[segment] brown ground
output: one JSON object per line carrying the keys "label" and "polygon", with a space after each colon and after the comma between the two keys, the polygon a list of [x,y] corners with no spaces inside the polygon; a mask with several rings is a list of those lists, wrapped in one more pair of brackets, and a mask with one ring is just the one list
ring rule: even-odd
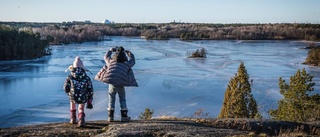
{"label": "brown ground", "polygon": [[19,136],[23,137],[28,136],[58,136],[56,137],[71,136],[79,137],[84,136],[94,136],[99,137],[108,136],[147,136],[156,137],[161,136],[174,137],[203,136],[238,136],[236,135],[245,136],[251,135],[256,136],[277,136],[281,135],[288,136],[320,136],[320,127],[319,123],[311,124],[305,124],[289,122],[262,120],[240,119],[155,119],[151,120],[136,120],[129,122],[113,122],[111,123],[104,120],[98,121],[88,121],[85,127],[79,128],[74,125],[67,123],[55,123],[36,125],[7,128],[0,129],[0,136],[4,137]]}

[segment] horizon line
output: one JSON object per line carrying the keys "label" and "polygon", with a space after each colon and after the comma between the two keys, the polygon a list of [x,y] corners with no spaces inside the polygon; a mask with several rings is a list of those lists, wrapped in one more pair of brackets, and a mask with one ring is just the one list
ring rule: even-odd
{"label": "horizon line", "polygon": [[[230,23],[214,22],[211,23],[207,22],[113,22],[108,24],[171,24],[175,23],[180,24],[320,24],[320,23],[316,23],[304,22],[306,23],[297,22],[291,23],[293,22],[272,22],[274,23],[268,22],[233,22],[234,23],[228,22]],[[85,20],[81,21],[62,21],[58,22],[50,21],[42,21],[44,22],[36,21],[0,21],[0,22],[15,23],[78,23],[95,24],[106,24],[103,22],[92,22],[89,20]],[[90,22],[87,22],[88,21]]]}

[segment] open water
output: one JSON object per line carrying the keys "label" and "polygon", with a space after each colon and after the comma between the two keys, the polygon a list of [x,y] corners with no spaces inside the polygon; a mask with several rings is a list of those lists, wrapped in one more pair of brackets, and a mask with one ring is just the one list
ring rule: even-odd
{"label": "open water", "polygon": [[[85,110],[87,120],[100,120],[107,119],[107,93],[108,85],[94,80],[94,76],[104,64],[102,60],[105,52],[114,46],[121,46],[133,52],[136,57],[136,63],[133,68],[139,87],[127,87],[127,105],[129,109],[129,114],[133,119],[137,119],[146,108],[154,109],[153,117],[217,117],[221,108],[226,88],[230,79],[237,72],[240,62],[244,62],[248,74],[253,81],[252,92],[259,105],[259,109],[265,118],[270,118],[267,111],[277,107],[277,101],[283,97],[279,94],[278,79],[282,76],[288,83],[290,76],[295,74],[297,70],[305,68],[307,72],[314,76],[313,80],[316,84],[315,91],[319,93],[320,77],[320,68],[301,64],[307,56],[308,50],[298,49],[307,46],[305,42],[293,41],[252,41],[228,40],[210,41],[205,40],[197,41],[181,41],[177,39],[165,40],[147,40],[136,37],[111,37],[111,41],[89,42],[80,44],[58,45],[51,46],[53,54],[39,59],[23,61],[0,61],[0,127],[7,127],[54,122],[69,122],[69,100],[62,88],[68,73],[64,71],[74,60],[75,56],[80,56],[86,66],[93,74],[88,73],[94,84],[94,108]],[[206,59],[197,59],[187,58],[187,54],[203,47],[208,51]],[[117,97],[115,119],[120,119],[119,103]],[[195,115],[195,111],[203,111],[199,115]]]}

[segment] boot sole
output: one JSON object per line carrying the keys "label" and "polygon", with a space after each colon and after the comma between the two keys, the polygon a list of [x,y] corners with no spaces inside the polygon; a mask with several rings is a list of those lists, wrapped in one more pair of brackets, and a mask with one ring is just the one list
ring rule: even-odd
{"label": "boot sole", "polygon": [[77,127],[81,128],[79,127],[85,127],[85,125],[78,125]]}
{"label": "boot sole", "polygon": [[114,119],[112,118],[108,118],[107,121],[110,122],[114,122]]}
{"label": "boot sole", "polygon": [[78,122],[76,121],[71,121],[68,123],[73,124],[78,124]]}
{"label": "boot sole", "polygon": [[132,119],[129,117],[127,118],[125,118],[121,119],[121,122],[128,122]]}

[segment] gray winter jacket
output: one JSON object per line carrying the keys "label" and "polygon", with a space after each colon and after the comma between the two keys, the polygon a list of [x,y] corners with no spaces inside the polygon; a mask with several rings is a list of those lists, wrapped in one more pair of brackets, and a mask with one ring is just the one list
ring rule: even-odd
{"label": "gray winter jacket", "polygon": [[138,86],[134,76],[133,72],[131,68],[133,67],[135,63],[135,59],[134,55],[130,52],[130,54],[127,54],[128,58],[129,58],[128,61],[121,63],[116,61],[111,58],[112,52],[110,50],[105,54],[104,59],[106,63],[106,72],[103,74],[102,78],[102,82],[114,85],[115,86]]}

